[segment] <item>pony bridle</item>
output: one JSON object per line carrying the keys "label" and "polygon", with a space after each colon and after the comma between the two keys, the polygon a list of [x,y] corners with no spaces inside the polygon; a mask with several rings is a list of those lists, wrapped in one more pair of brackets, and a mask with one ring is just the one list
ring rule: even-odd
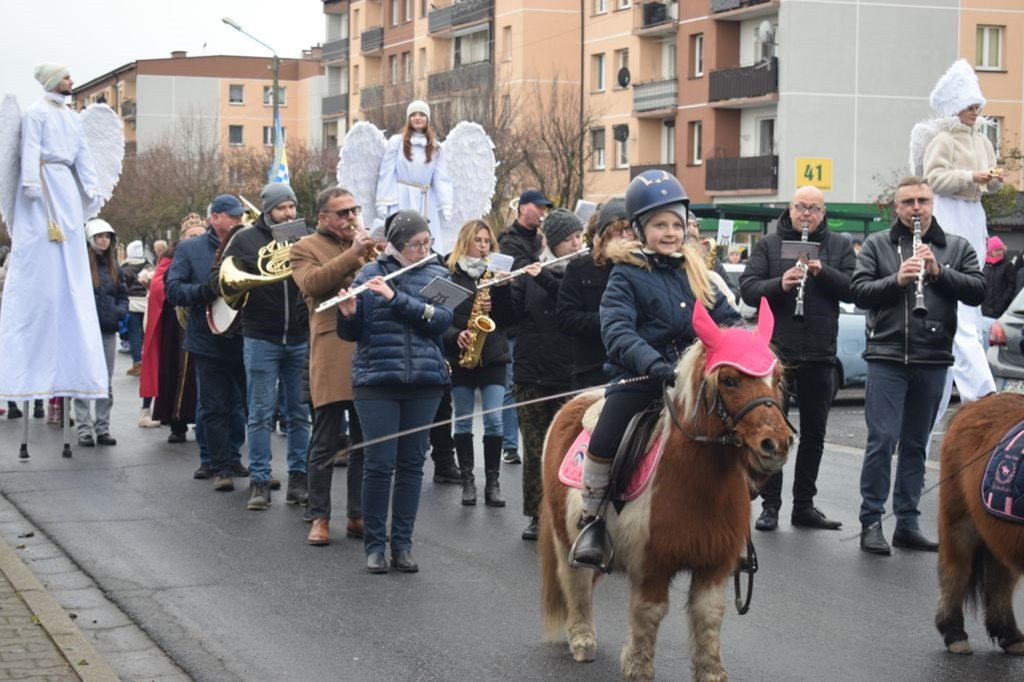
{"label": "pony bridle", "polygon": [[[673,401],[669,395],[667,385],[663,390],[663,402],[674,426],[690,441],[739,447],[744,447],[743,441],[737,437],[737,427],[744,417],[761,405],[777,408],[788,427],[794,434],[798,431],[789,420],[779,402],[769,396],[760,396],[749,401],[733,414],[726,408],[719,389],[715,389],[714,401],[709,404],[707,397],[707,377],[701,381],[699,389],[700,396],[699,403],[704,405],[708,414],[714,413],[725,426],[725,432],[718,436],[695,435],[688,432],[680,422],[676,413]],[[695,402],[691,419],[696,417],[699,402]]]}

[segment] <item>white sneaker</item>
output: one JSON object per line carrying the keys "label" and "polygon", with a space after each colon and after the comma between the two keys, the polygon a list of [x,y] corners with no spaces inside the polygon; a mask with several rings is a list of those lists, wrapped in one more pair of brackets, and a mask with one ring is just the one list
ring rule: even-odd
{"label": "white sneaker", "polygon": [[141,411],[141,413],[138,424],[139,428],[157,428],[163,425],[158,421],[154,421],[151,417],[151,408],[146,408]]}

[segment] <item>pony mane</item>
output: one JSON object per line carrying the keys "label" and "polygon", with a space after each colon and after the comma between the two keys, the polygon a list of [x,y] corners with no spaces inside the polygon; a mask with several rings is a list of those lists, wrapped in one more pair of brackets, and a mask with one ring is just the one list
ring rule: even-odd
{"label": "pony mane", "polygon": [[[688,415],[693,414],[700,398],[699,391],[704,374],[706,351],[703,342],[698,339],[686,349],[677,364],[677,381],[668,391],[670,397],[675,404],[682,405],[682,415]],[[717,387],[718,371],[706,376],[706,391],[713,392]]]}

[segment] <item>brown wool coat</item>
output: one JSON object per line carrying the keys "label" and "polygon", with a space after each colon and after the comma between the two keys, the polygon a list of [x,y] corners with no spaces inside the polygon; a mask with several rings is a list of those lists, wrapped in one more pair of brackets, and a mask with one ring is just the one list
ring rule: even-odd
{"label": "brown wool coat", "polygon": [[318,304],[336,295],[340,288],[348,288],[363,263],[359,254],[348,249],[350,243],[341,241],[332,235],[318,232],[303,238],[291,247],[290,258],[293,279],[303,293],[310,315],[309,383],[314,408],[336,402],[352,399],[352,360],[355,344],[338,338],[336,331],[337,308],[333,307],[320,313],[313,312]]}

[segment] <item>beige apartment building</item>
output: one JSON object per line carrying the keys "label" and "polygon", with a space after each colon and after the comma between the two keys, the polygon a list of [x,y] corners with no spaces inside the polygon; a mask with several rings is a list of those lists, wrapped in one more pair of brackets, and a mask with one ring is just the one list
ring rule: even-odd
{"label": "beige apartment building", "polygon": [[[142,152],[149,147],[187,135],[192,139],[215,143],[222,152],[247,147],[271,147],[273,138],[272,62],[271,58],[236,56],[187,56],[185,52],[173,52],[170,58],[136,60],[78,86],[73,93],[74,107],[79,108],[102,99],[121,115],[125,125],[126,146],[129,153]],[[279,109],[285,139],[299,139],[318,147],[323,143],[321,109],[324,99],[324,76],[318,48],[297,59],[281,59],[279,65]]]}

